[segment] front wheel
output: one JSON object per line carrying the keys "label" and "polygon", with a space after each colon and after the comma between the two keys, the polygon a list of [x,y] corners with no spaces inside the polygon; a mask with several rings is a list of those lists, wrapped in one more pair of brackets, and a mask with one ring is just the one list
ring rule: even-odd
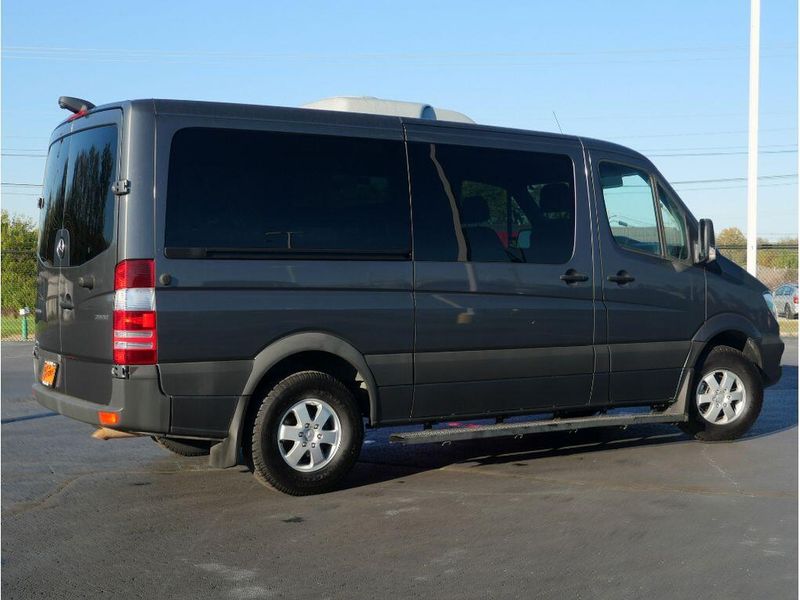
{"label": "front wheel", "polygon": [[689,421],[681,426],[685,431],[698,439],[706,441],[721,441],[739,438],[748,431],[759,415],[763,399],[763,386],[757,368],[739,350],[725,346],[718,346],[711,351],[695,376],[693,394],[688,400]]}
{"label": "front wheel", "polygon": [[357,460],[364,436],[362,416],[351,393],[340,381],[325,373],[314,371],[306,371],[290,375],[272,389],[260,406],[252,430],[251,452],[254,474],[259,481],[287,494],[306,495],[330,491],[344,478]]}

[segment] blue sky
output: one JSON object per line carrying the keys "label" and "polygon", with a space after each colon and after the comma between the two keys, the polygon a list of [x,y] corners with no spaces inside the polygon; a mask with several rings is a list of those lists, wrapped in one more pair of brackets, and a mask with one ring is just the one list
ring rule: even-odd
{"label": "blue sky", "polygon": [[[554,110],[564,131],[618,142],[647,153],[671,182],[718,181],[674,185],[696,216],[713,218],[718,231],[730,225],[744,229],[746,214],[746,177],[749,5],[748,0],[647,2],[429,2],[140,2],[98,5],[43,1],[5,0],[2,6],[2,182],[41,183],[48,134],[65,114],[55,106],[58,95],[82,96],[98,104],[121,99],[163,97],[294,106],[332,95],[364,95],[420,101],[465,112],[478,122],[557,132]],[[773,239],[797,235],[797,4],[792,0],[762,0],[762,28],[760,174],[769,177],[760,183],[759,235]],[[36,188],[3,185],[2,207],[34,217]]]}

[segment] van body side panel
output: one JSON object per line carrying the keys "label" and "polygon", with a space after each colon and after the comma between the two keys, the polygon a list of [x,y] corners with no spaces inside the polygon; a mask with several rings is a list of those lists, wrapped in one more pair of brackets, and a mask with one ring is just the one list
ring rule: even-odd
{"label": "van body side panel", "polygon": [[123,178],[132,181],[129,193],[119,196],[118,205],[118,260],[154,258],[155,252],[155,206],[154,202],[155,152],[155,117],[152,100],[131,102],[125,111],[124,131]]}
{"label": "van body side panel", "polygon": [[[517,151],[569,157],[572,162],[572,184],[576,193],[573,256],[564,264],[527,263],[472,260],[421,260],[415,244],[415,277],[416,323],[414,419],[494,413],[536,412],[563,406],[585,406],[589,404],[594,368],[594,306],[592,286],[592,234],[582,154],[578,142],[554,141],[546,137],[473,132],[459,128],[408,122],[407,133],[409,148],[416,146],[417,161],[429,154],[437,163],[446,146]],[[447,173],[447,165],[438,166],[443,185],[456,201],[469,202],[469,198],[459,198],[459,187],[470,174],[459,175],[461,184],[454,179],[457,166]],[[423,204],[434,200],[415,187],[415,161],[412,153],[411,174],[416,237]],[[588,276],[586,281],[568,285],[559,278],[570,268]],[[464,213],[460,218],[466,222],[470,217]]]}
{"label": "van body side panel", "polygon": [[[175,134],[183,130],[215,130],[324,136],[396,141],[402,157],[402,131],[398,119],[275,109],[264,112],[264,119],[219,118],[169,113],[169,103],[161,103],[156,126],[156,275],[169,274],[169,285],[157,281],[156,304],[158,313],[159,357],[162,387],[167,394],[174,396],[172,432],[184,432],[199,426],[191,410],[191,396],[199,395],[203,414],[226,413],[232,406],[230,396],[241,395],[253,372],[253,358],[277,340],[299,332],[321,332],[343,339],[368,360],[376,385],[392,403],[388,414],[395,418],[409,418],[411,403],[411,367],[413,344],[412,264],[409,258],[357,256],[337,260],[336,256],[291,257],[292,245],[283,256],[259,255],[191,258],[170,252],[166,245],[170,150]],[[252,172],[252,184],[256,190],[261,179],[269,180],[269,161],[263,161],[263,172]],[[403,184],[408,212],[405,166],[402,160]],[[293,233],[300,242],[304,231]],[[204,369],[202,365],[214,364],[214,369]]]}
{"label": "van body side panel", "polygon": [[[214,360],[231,361],[253,357],[272,342],[289,334],[305,331],[325,331],[347,340],[364,355],[410,353],[412,340],[411,263],[385,263],[333,262],[323,265],[300,261],[182,261],[165,259],[160,270],[171,274],[174,282],[157,290],[160,363]],[[206,274],[206,278],[194,279],[190,273],[198,267]],[[390,382],[397,378],[384,369]]]}
{"label": "van body side panel", "polygon": [[[749,273],[721,254],[716,261],[707,267],[708,295],[707,302],[709,319],[721,314],[728,313],[736,314],[751,322],[755,329],[763,335],[777,330],[776,321],[770,317],[769,313],[763,310],[764,301],[756,294],[752,293],[753,279]],[[741,333],[750,334],[746,330]]]}
{"label": "van body side panel", "polygon": [[761,359],[758,365],[762,372],[765,384],[770,385],[778,381],[781,375],[780,359],[785,345],[780,337],[780,329],[777,321],[768,311],[764,310],[764,302],[758,293],[753,293],[753,288],[762,285],[742,268],[720,254],[715,262],[709,265],[706,270],[708,294],[707,299],[709,327],[713,326],[705,336],[728,329],[746,335],[758,350]]}
{"label": "van body side panel", "polygon": [[[318,265],[311,261],[282,261],[280,267],[272,261],[213,261],[165,260],[162,268],[171,273],[187,273],[187,279],[180,278],[170,286],[157,289],[161,386],[166,394],[173,396],[172,433],[189,435],[225,434],[227,421],[222,429],[204,432],[197,430],[198,418],[191,407],[192,398],[198,398],[198,410],[205,415],[234,413],[235,403],[231,399],[240,395],[253,370],[253,357],[273,342],[290,334],[309,331],[326,332],[346,340],[364,355],[374,375],[380,401],[377,418],[408,419],[411,408],[411,375],[413,316],[410,263],[346,263]],[[214,280],[194,280],[188,274],[197,266],[207,273],[220,270]],[[252,273],[257,263],[262,265],[263,280],[254,279]],[[275,275],[276,271],[294,280],[290,283]],[[332,279],[337,280],[337,289],[331,286]]]}

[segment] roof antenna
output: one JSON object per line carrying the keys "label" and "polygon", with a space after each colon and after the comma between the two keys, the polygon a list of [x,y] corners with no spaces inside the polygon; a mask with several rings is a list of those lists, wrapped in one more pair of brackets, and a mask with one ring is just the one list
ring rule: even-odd
{"label": "roof antenna", "polygon": [[552,113],[561,134],[563,134],[563,130],[562,129],[555,111],[553,109]]}

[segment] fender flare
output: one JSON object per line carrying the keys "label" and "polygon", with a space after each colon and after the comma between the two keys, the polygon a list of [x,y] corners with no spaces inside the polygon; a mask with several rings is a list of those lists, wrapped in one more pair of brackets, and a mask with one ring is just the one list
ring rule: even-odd
{"label": "fender flare", "polygon": [[738,331],[750,338],[759,341],[762,337],[757,327],[748,318],[736,313],[720,313],[709,318],[705,322],[695,334],[692,340],[698,342],[707,342],[718,334],[727,331]]}
{"label": "fender flare", "polygon": [[212,446],[209,462],[211,466],[221,468],[235,466],[238,461],[238,456],[245,418],[250,399],[265,375],[282,360],[302,352],[315,351],[325,352],[336,356],[346,361],[356,369],[366,384],[369,399],[370,423],[374,423],[378,415],[378,392],[374,377],[363,355],[347,341],[337,336],[322,332],[300,332],[281,338],[270,344],[255,356],[251,373],[238,400],[228,430],[228,436],[221,442]]}
{"label": "fender flare", "polygon": [[266,347],[254,358],[253,368],[242,392],[242,396],[251,396],[266,373],[273,367],[282,360],[298,353],[312,351],[320,351],[335,355],[351,364],[363,378],[367,386],[370,405],[370,421],[377,415],[377,387],[373,376],[363,355],[353,346],[342,338],[328,333],[318,332],[304,332],[289,335],[274,342]]}
{"label": "fender flare", "polygon": [[707,346],[708,342],[720,333],[732,331],[740,333],[747,338],[744,350],[745,355],[760,368],[762,367],[762,360],[760,347],[762,335],[756,326],[748,318],[736,313],[720,313],[709,318],[692,337],[692,347],[690,364],[693,366]]}

